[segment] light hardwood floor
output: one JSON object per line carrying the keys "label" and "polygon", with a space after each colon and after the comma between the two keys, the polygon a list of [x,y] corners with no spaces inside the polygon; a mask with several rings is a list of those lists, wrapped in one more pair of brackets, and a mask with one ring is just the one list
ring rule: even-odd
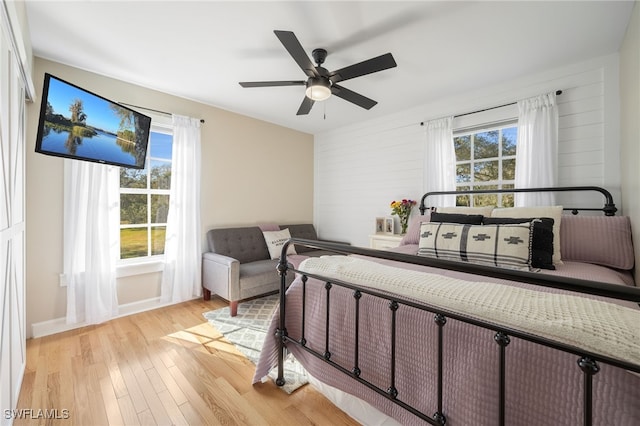
{"label": "light hardwood floor", "polygon": [[[101,425],[358,425],[308,384],[289,395],[270,382],[251,385],[255,366],[223,338],[221,334],[206,322],[201,313],[226,306],[221,299],[213,298],[207,302],[196,300],[113,320],[106,323],[27,341],[27,364],[17,409],[28,418],[14,418],[16,426],[36,424],[92,426]],[[58,418],[46,421],[44,412],[38,410],[49,410],[46,414]]]}

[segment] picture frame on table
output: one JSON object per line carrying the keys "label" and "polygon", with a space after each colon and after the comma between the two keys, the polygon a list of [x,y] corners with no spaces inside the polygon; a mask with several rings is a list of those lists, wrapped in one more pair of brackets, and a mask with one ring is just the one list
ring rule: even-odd
{"label": "picture frame on table", "polygon": [[385,229],[385,218],[383,217],[376,217],[375,220],[375,232],[378,233],[384,233]]}
{"label": "picture frame on table", "polygon": [[388,216],[384,218],[384,233],[387,234],[392,235],[395,233],[394,230],[394,220],[392,216]]}

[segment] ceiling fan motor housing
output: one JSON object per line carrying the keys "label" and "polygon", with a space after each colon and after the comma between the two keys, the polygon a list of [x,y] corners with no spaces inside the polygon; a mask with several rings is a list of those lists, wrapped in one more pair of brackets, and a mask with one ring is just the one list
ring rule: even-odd
{"label": "ceiling fan motor housing", "polygon": [[320,65],[324,63],[327,56],[327,52],[326,50],[321,48],[317,48],[312,51],[312,56],[317,65]]}

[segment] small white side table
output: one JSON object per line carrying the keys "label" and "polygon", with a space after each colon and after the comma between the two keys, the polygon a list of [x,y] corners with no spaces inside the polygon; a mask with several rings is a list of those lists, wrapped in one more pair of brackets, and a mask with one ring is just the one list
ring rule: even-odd
{"label": "small white side table", "polygon": [[377,233],[369,236],[370,238],[370,248],[381,250],[385,250],[397,247],[399,246],[400,242],[404,235],[398,234],[391,234]]}

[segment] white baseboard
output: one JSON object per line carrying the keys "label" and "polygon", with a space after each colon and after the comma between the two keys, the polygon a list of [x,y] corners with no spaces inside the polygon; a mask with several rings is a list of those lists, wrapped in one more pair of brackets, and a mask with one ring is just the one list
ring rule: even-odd
{"label": "white baseboard", "polygon": [[[65,317],[31,324],[31,337],[36,338],[59,333],[87,326],[86,323],[67,324]],[[119,314],[113,318],[118,318],[162,307],[172,305],[171,302],[165,303],[161,302],[159,297],[147,299],[118,306]]]}

